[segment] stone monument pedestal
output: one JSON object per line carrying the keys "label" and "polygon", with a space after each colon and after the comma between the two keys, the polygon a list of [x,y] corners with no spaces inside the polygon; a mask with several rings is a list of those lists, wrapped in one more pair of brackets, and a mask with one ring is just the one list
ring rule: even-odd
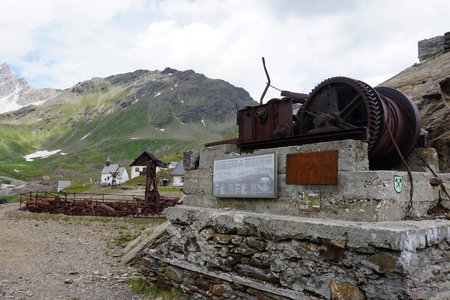
{"label": "stone monument pedestal", "polygon": [[[422,221],[404,220],[410,200],[410,184],[405,171],[369,171],[366,143],[348,140],[342,141],[255,151],[251,155],[275,152],[277,157],[276,175],[277,197],[272,199],[244,198],[217,198],[212,196],[214,160],[248,155],[231,146],[210,147],[201,152],[198,169],[186,171],[184,205],[166,209],[168,222],[146,237],[142,237],[131,246],[139,249],[134,261],[151,279],[180,288],[195,299],[448,299],[450,295],[450,262],[447,254],[450,249],[450,221],[432,219],[426,213],[440,198],[439,188],[430,184],[431,172],[416,171],[412,173],[414,191],[412,201],[413,214]],[[337,184],[327,185],[308,185],[286,184],[286,170],[293,167],[286,164],[286,154],[329,151],[338,151]],[[320,196],[320,208],[311,211],[301,195],[312,192]],[[401,188],[394,186],[400,176],[402,183]]]}

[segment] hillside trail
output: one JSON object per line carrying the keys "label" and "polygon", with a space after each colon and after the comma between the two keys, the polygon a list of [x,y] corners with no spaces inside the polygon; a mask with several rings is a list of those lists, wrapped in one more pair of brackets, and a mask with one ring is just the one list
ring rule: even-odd
{"label": "hillside trail", "polygon": [[56,221],[52,219],[36,218],[28,212],[18,211],[19,203],[0,205],[0,299],[68,299],[72,300],[119,299],[142,299],[126,286],[126,280],[134,271],[128,267],[119,264],[119,249],[111,250],[111,241],[117,234],[117,227],[96,222]]}

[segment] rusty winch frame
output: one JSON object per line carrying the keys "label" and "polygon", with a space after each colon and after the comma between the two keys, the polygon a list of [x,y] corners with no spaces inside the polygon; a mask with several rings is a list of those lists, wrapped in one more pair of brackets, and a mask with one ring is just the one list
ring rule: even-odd
{"label": "rusty winch frame", "polygon": [[281,91],[282,98],[271,99],[263,105],[263,99],[270,85],[270,80],[263,57],[263,65],[268,81],[260,101],[260,105],[243,109],[238,112],[237,122],[239,129],[239,135],[237,139],[208,144],[206,146],[215,145],[219,143],[236,143],[244,151],[249,150],[260,149],[346,139],[356,139],[366,141],[368,145],[369,160],[371,169],[388,169],[399,165],[405,158],[409,156],[416,146],[425,146],[425,139],[420,136],[420,118],[418,110],[413,101],[398,90],[387,87],[372,87],[362,81],[344,77],[334,77],[325,80],[315,87],[309,94]]}
{"label": "rusty winch frame", "polygon": [[144,152],[147,156],[144,164],[146,167],[145,176],[146,184],[144,198],[139,196],[131,195],[80,193],[70,195],[66,193],[59,193],[41,192],[20,194],[21,209],[24,202],[24,208],[32,212],[41,213],[61,213],[69,215],[80,215],[101,216],[118,217],[133,216],[138,217],[161,214],[166,207],[182,204],[180,198],[176,197],[169,197],[161,196],[158,191],[156,172],[157,167],[167,167],[168,165],[159,160],[151,154]]}

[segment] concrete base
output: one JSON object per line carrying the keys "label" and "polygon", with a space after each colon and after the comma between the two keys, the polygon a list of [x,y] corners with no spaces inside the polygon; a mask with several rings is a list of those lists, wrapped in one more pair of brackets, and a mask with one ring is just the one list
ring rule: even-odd
{"label": "concrete base", "polygon": [[[399,171],[342,171],[338,173],[339,179],[338,185],[319,186],[305,185],[285,185],[285,174],[278,174],[278,199],[252,199],[218,198],[213,197],[204,190],[212,190],[212,175],[200,170],[189,171],[184,189],[187,194],[184,201],[185,205],[214,208],[225,208],[273,214],[336,219],[362,221],[379,221],[400,220],[405,217],[410,193],[410,186],[407,173]],[[438,197],[440,188],[429,184],[432,174],[423,172],[413,172],[413,206],[414,216],[419,217],[425,216],[429,208],[435,204]],[[308,211],[301,207],[300,193],[305,191],[320,192],[321,206],[319,211]],[[403,190],[400,194],[394,191],[394,176],[402,176],[404,185]]]}
{"label": "concrete base", "polygon": [[[254,198],[250,199],[234,198],[217,198],[212,196],[212,184],[213,160],[249,154],[240,152],[238,148],[228,145],[205,148],[200,154],[200,163],[198,169],[186,171],[184,190],[186,197],[184,201],[186,205],[214,208],[226,208],[256,212],[298,216],[361,221],[386,221],[401,220],[405,218],[410,199],[411,185],[406,171],[373,171],[369,169],[366,143],[353,140],[345,140],[308,145],[287,147],[252,151],[252,155],[272,152],[277,152],[277,186],[278,194],[276,199],[268,199]],[[292,153],[302,153],[316,151],[338,150],[338,185],[286,185],[286,155]],[[410,159],[413,169],[421,172],[412,172],[413,184],[413,217],[422,217],[426,215],[430,207],[434,206],[440,195],[440,187],[431,185],[430,180],[435,176],[430,172],[425,172],[417,157],[414,156]],[[308,211],[301,203],[299,195],[304,192],[320,192],[320,211]],[[428,158],[433,166],[437,157],[432,149],[423,150],[421,154]],[[397,192],[394,188],[394,179],[397,175],[403,178],[403,188],[401,192]]]}

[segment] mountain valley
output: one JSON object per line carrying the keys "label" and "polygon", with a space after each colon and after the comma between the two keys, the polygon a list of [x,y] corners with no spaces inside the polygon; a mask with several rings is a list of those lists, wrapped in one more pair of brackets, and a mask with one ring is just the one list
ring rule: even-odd
{"label": "mountain valley", "polygon": [[[54,180],[64,178],[82,182],[92,178],[96,179],[107,156],[111,156],[112,160],[125,165],[138,156],[144,149],[167,161],[179,160],[184,150],[200,148],[204,143],[236,135],[236,111],[246,106],[257,104],[244,89],[237,88],[222,80],[213,80],[191,70],[183,71],[167,68],[162,71],[137,70],[133,72],[83,81],[68,89],[62,90],[51,90],[49,99],[40,105],[41,97],[34,101],[28,100],[31,105],[24,106],[19,109],[0,114],[0,174],[26,180],[45,177]],[[60,150],[57,154],[41,159],[26,162],[23,156],[42,150],[52,151]],[[2,64],[3,80],[6,76],[10,84],[14,75]],[[21,97],[23,93],[13,96],[18,99],[17,106],[24,101]],[[34,90],[35,94],[41,95],[40,90]],[[24,80],[16,78],[16,83]]]}

